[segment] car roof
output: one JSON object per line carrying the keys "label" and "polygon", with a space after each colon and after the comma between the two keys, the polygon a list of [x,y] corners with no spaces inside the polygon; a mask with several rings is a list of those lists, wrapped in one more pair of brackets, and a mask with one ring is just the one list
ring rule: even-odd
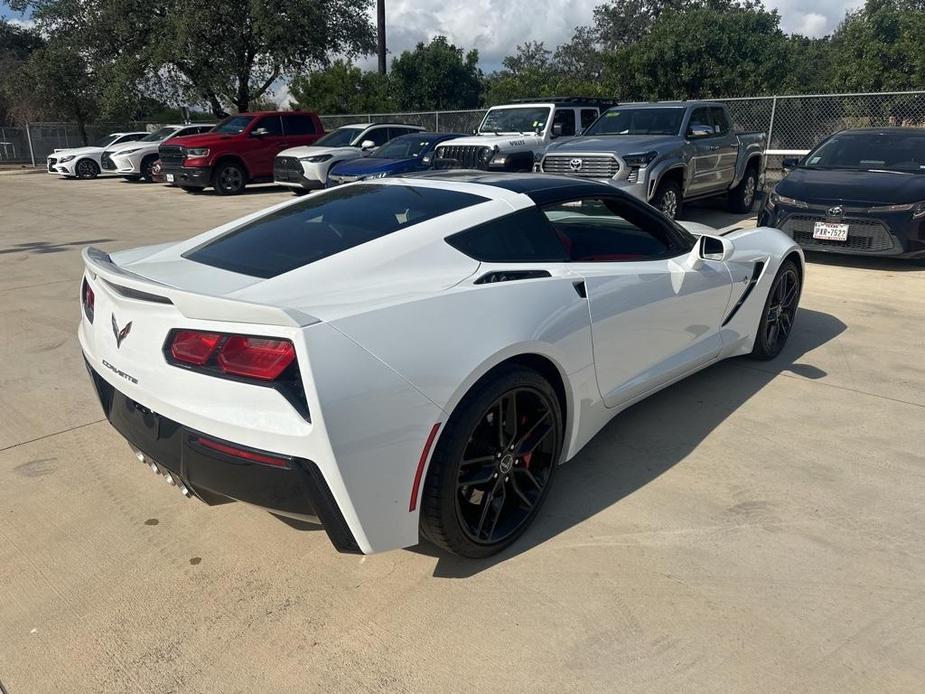
{"label": "car roof", "polygon": [[410,174],[404,177],[410,179],[442,180],[454,183],[467,183],[488,186],[526,195],[538,205],[543,205],[562,200],[589,195],[628,195],[622,191],[599,181],[585,180],[572,177],[530,173],[491,173],[478,170],[432,170],[417,174]]}
{"label": "car roof", "polygon": [[637,102],[626,102],[615,105],[613,108],[623,108],[627,107],[640,108],[657,108],[674,107],[681,108],[689,106],[699,107],[708,106],[720,107],[724,105],[720,102],[704,100],[675,100],[673,101]]}
{"label": "car roof", "polygon": [[422,131],[410,133],[393,138],[390,142],[410,138],[418,139],[422,137],[435,140],[441,140],[454,138],[465,137],[465,135],[457,133],[441,133],[430,131]]}
{"label": "car roof", "polygon": [[846,133],[857,134],[869,134],[886,133],[900,135],[925,136],[925,128],[915,127],[887,126],[878,128],[874,127],[858,128],[850,128],[841,130],[833,134],[842,134]]}

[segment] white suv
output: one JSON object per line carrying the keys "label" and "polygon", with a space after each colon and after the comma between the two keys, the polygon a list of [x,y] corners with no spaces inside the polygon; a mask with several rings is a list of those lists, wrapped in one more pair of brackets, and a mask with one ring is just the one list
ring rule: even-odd
{"label": "white suv", "polygon": [[146,136],[148,132],[142,131],[134,132],[116,132],[107,134],[90,146],[77,148],[55,149],[52,154],[47,157],[47,170],[48,174],[86,179],[96,178],[101,172],[101,156],[106,149],[115,146],[136,141]]}
{"label": "white suv", "polygon": [[143,179],[148,182],[153,181],[153,167],[159,158],[158,149],[159,145],[172,138],[205,133],[213,128],[215,124],[189,124],[185,125],[167,125],[135,142],[130,142],[106,149],[101,158],[101,164],[104,171],[117,174],[129,180]]}
{"label": "white suv", "polygon": [[361,157],[396,137],[425,130],[421,127],[403,124],[373,123],[362,123],[344,126],[332,131],[309,146],[294,147],[282,151],[274,160],[274,182],[299,189],[310,190],[324,188],[329,171],[335,163]]}

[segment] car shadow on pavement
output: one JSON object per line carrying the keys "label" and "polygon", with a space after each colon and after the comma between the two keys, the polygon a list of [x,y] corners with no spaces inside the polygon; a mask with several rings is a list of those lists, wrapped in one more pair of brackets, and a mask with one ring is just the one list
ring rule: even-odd
{"label": "car shadow on pavement", "polygon": [[[560,468],[545,504],[533,524],[518,541],[498,555],[484,560],[463,559],[448,555],[425,541],[410,550],[436,558],[434,577],[463,578],[472,576],[525,552],[569,530],[641,488],[684,459],[731,414],[778,375],[789,372],[805,378],[816,379],[826,376],[826,372],[802,360],[805,355],[834,338],[846,329],[845,324],[831,314],[799,308],[794,331],[785,349],[776,359],[766,362],[737,358],[721,362],[670,387],[617,415],[576,457]],[[582,536],[577,542],[584,544],[596,542],[594,538]],[[741,450],[742,460],[749,459],[750,450]]]}
{"label": "car shadow on pavement", "polygon": [[729,210],[725,198],[712,198],[686,203],[678,221],[685,221],[696,222],[722,230],[731,229],[737,227],[749,227],[753,226],[761,201],[756,201],[752,211],[745,213],[734,213]]}
{"label": "car shadow on pavement", "polygon": [[843,255],[814,252],[805,250],[806,262],[815,264],[880,271],[905,272],[916,271],[920,272],[925,271],[925,259],[909,259],[854,255]]}
{"label": "car shadow on pavement", "polygon": [[70,250],[81,249],[85,246],[92,244],[108,242],[115,240],[110,238],[96,238],[65,242],[36,241],[17,244],[6,248],[0,248],[0,255],[20,253],[44,254],[62,252]]}

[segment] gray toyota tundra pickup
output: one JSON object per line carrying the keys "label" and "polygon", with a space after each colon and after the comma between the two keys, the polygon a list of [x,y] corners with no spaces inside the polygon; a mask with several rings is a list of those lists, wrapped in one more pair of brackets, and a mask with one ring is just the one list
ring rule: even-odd
{"label": "gray toyota tundra pickup", "polygon": [[731,211],[742,213],[750,211],[754,204],[766,137],[764,133],[736,133],[725,104],[705,101],[624,104],[608,109],[578,137],[548,146],[535,168],[541,172],[597,179],[623,189],[648,202],[673,218],[679,215],[684,201],[722,195],[727,195]]}

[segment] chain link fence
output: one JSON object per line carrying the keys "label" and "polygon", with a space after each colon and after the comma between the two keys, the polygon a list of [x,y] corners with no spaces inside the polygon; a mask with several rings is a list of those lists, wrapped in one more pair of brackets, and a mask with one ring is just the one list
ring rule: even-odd
{"label": "chain link fence", "polygon": [[[765,179],[766,186],[780,179],[782,158],[803,154],[829,134],[846,128],[896,126],[925,128],[925,91],[905,92],[772,96],[717,99],[728,106],[738,131],[762,131],[768,134]],[[83,142],[76,125],[68,123],[33,123],[21,128],[0,127],[0,165],[4,162],[42,165],[46,157],[56,148],[82,146]],[[331,115],[321,116],[325,129],[331,129],[355,122],[393,122],[416,125],[440,132],[470,133],[478,127],[486,109],[469,110]],[[115,131],[152,130],[157,124],[133,122],[97,124],[86,127],[89,142]]]}

